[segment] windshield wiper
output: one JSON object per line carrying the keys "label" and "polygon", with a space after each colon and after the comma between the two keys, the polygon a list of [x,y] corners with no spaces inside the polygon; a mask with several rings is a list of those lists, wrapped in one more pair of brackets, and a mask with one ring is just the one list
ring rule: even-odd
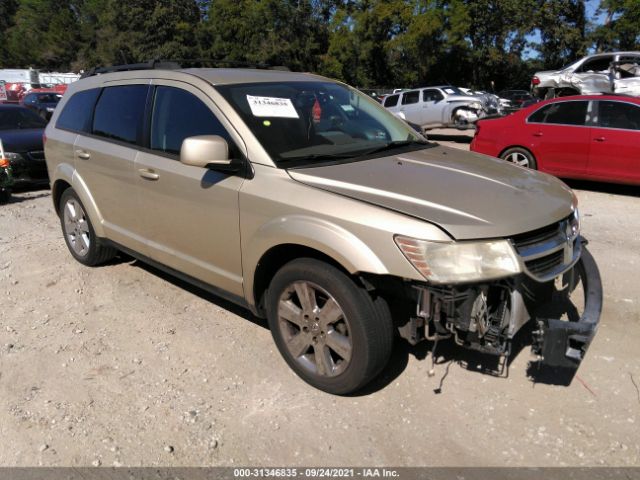
{"label": "windshield wiper", "polygon": [[359,154],[358,156],[365,156],[391,150],[402,147],[413,145],[431,145],[431,143],[427,141],[415,140],[403,140],[399,141],[392,141],[387,143],[383,145]]}
{"label": "windshield wiper", "polygon": [[355,154],[312,154],[308,155],[304,155],[281,158],[277,163],[281,164],[297,162],[318,161],[331,160],[336,160],[352,158],[358,155]]}

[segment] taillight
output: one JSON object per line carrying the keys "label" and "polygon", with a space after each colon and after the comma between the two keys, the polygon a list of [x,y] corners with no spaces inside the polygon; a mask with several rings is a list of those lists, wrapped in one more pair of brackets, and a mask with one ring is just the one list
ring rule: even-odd
{"label": "taillight", "polygon": [[4,158],[0,158],[0,168],[8,168],[10,165],[10,163],[8,159]]}
{"label": "taillight", "polygon": [[536,76],[534,76],[531,81],[533,85],[537,85],[540,84],[540,79]]}

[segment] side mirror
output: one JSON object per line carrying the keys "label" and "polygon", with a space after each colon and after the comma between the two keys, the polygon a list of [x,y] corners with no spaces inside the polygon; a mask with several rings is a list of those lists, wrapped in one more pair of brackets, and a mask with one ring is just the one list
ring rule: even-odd
{"label": "side mirror", "polygon": [[201,136],[195,136],[186,138],[181,145],[180,156],[180,160],[183,164],[205,168],[209,167],[224,166],[228,166],[232,163],[229,157],[229,148],[226,140],[219,136],[215,135],[203,135]]}

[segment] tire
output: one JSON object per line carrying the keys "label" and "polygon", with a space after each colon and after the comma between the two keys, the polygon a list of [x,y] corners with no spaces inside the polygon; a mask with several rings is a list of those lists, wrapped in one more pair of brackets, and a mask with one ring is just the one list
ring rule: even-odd
{"label": "tire", "polygon": [[500,157],[505,160],[523,167],[528,168],[535,170],[537,169],[537,164],[535,158],[532,153],[525,149],[520,147],[512,147],[503,152]]}
{"label": "tire", "polygon": [[76,193],[72,188],[68,188],[61,196],[59,207],[61,225],[65,242],[72,256],[79,262],[87,266],[96,266],[104,263],[112,259],[117,253],[117,249],[103,245],[100,240],[96,235],[90,220],[82,203]]}
{"label": "tire", "polygon": [[5,204],[9,202],[11,197],[11,190],[7,189],[0,188],[0,204]]}
{"label": "tire", "polygon": [[315,259],[303,258],[291,261],[279,270],[272,280],[267,293],[267,316],[272,335],[281,355],[298,376],[311,385],[328,393],[342,395],[357,391],[373,379],[388,363],[393,344],[393,327],[388,305],[382,297],[373,297],[344,273],[333,266]]}

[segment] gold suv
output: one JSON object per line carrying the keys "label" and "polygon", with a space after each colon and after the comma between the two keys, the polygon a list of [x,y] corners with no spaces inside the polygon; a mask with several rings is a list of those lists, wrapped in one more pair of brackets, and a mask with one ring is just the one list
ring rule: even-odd
{"label": "gold suv", "polygon": [[[96,71],[70,86],[46,129],[45,152],[55,206],[70,254],[88,267],[106,262],[121,250],[249,309],[257,316],[266,317],[277,346],[289,366],[308,383],[333,394],[349,394],[373,379],[387,364],[396,334],[414,344],[425,339],[434,344],[449,337],[460,345],[506,359],[514,336],[528,322],[534,322],[533,346],[546,364],[576,369],[595,332],[600,314],[602,294],[598,271],[579,234],[578,202],[570,189],[555,178],[480,155],[449,149],[428,141],[373,100],[345,84],[315,75],[272,70],[152,68],[122,66]],[[580,292],[583,313],[567,306],[575,297]]]}

